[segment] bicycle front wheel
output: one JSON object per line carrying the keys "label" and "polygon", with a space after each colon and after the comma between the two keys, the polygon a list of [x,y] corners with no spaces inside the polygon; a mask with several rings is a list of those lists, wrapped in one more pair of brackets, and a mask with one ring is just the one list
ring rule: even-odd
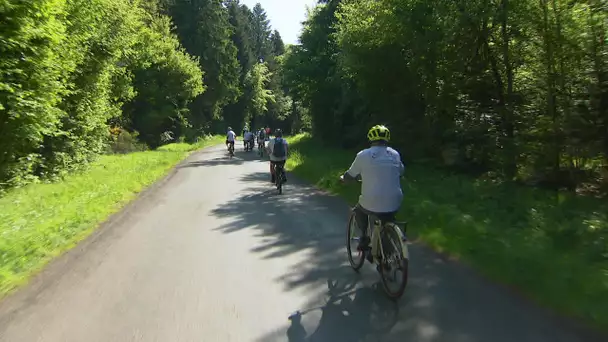
{"label": "bicycle front wheel", "polygon": [[409,254],[407,244],[403,240],[398,226],[389,222],[382,230],[380,237],[380,242],[382,250],[382,258],[380,268],[379,268],[384,289],[388,296],[393,299],[397,299],[401,297],[405,291],[408,280]]}
{"label": "bicycle front wheel", "polygon": [[[352,268],[357,272],[363,265],[365,260],[366,252],[360,248],[361,242],[363,235],[361,230],[357,225],[355,218],[355,213],[356,212],[352,211],[348,220],[346,245],[348,256],[349,262]],[[355,255],[352,253],[355,252]]]}

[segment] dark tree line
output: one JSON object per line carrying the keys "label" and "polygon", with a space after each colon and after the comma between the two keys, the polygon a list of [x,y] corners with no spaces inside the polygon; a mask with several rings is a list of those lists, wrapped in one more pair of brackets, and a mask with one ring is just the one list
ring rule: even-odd
{"label": "dark tree line", "polygon": [[165,0],[163,4],[165,13],[173,18],[178,36],[188,53],[199,58],[201,67],[205,72],[204,82],[207,87],[206,93],[198,97],[190,106],[198,121],[196,125],[194,135],[210,130],[222,132],[229,126],[236,128],[248,127],[253,128],[263,125],[280,126],[291,130],[292,123],[290,119],[293,108],[291,99],[282,85],[281,58],[285,51],[285,46],[278,31],[272,30],[266,14],[260,3],[251,9],[236,0]]}
{"label": "dark tree line", "polygon": [[394,139],[406,158],[431,160],[470,172],[481,173],[505,180],[520,180],[573,189],[578,185],[608,181],[608,47],[607,40],[608,4],[598,0],[379,0],[328,0],[320,3],[310,14],[301,37],[301,44],[289,47],[285,59],[284,77],[291,97],[310,111],[314,133],[325,141],[344,146],[353,146],[359,143],[369,125],[383,123],[391,126]]}

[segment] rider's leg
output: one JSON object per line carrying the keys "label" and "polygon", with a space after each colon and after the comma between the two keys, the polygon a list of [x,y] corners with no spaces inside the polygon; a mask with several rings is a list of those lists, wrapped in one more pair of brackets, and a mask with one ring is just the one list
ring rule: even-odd
{"label": "rider's leg", "polygon": [[357,225],[357,226],[362,232],[365,236],[367,234],[368,216],[365,209],[358,204],[357,204],[354,211],[355,211],[355,218]]}
{"label": "rider's leg", "polygon": [[274,167],[274,162],[272,161],[270,161],[270,169],[271,179],[271,183],[274,183],[275,182]]}
{"label": "rider's leg", "polygon": [[368,216],[365,210],[358,204],[354,208],[355,216],[355,220],[358,228],[362,234],[362,238],[360,241],[360,247],[367,247],[369,244],[369,237],[367,233],[368,220]]}
{"label": "rider's leg", "polygon": [[276,163],[278,164],[282,167],[283,171],[283,180],[285,183],[287,179],[286,178],[286,172],[285,174],[284,169],[286,161],[287,160],[284,160]]}
{"label": "rider's leg", "polygon": [[[369,222],[369,217],[367,211],[361,205],[357,204],[354,209],[355,215],[355,219],[357,226],[361,233],[361,238],[358,245],[358,250],[369,250],[371,243],[371,238],[368,234],[367,229]],[[368,261],[373,262],[373,259],[371,253],[366,253]]]}

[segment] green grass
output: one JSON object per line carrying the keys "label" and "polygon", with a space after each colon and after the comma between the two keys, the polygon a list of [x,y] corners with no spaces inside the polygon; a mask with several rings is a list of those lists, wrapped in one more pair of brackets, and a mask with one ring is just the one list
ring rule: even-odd
{"label": "green grass", "polygon": [[[608,332],[608,203],[604,201],[526,187],[498,185],[461,175],[454,175],[424,166],[406,165],[406,177],[402,184],[405,197],[399,218],[410,222],[408,230],[433,248],[456,257],[471,265],[490,278],[512,286],[525,293],[536,301],[563,314],[580,319]],[[286,167],[296,175],[332,192],[343,196],[352,204],[356,203],[359,192],[359,184],[343,185],[336,180],[350,165],[356,152],[323,147],[308,136],[298,135],[289,139],[292,154]]]}
{"label": "green grass", "polygon": [[9,191],[0,200],[0,295],[4,295],[24,283],[53,258],[69,249],[92,232],[98,225],[120,209],[146,187],[165,175],[174,166],[190,154],[194,150],[221,142],[224,137],[211,137],[194,144],[172,144],[161,147],[157,150],[120,155],[104,155],[83,172],[70,175],[62,181],[49,184],[33,184]]}

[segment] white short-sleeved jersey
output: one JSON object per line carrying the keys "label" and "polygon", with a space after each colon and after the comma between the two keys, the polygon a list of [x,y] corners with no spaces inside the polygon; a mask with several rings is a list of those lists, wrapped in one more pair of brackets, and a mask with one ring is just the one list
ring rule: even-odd
{"label": "white short-sleeved jersey", "polygon": [[232,131],[228,131],[227,136],[227,140],[230,142],[234,142],[235,140],[236,134],[231,130]]}
{"label": "white short-sleeved jersey", "polygon": [[361,176],[362,180],[362,188],[359,203],[362,207],[372,212],[383,213],[394,212],[398,210],[401,204],[403,197],[400,181],[400,177],[404,171],[404,166],[398,152],[387,146],[374,146],[359,152],[347,173],[353,177]]}

